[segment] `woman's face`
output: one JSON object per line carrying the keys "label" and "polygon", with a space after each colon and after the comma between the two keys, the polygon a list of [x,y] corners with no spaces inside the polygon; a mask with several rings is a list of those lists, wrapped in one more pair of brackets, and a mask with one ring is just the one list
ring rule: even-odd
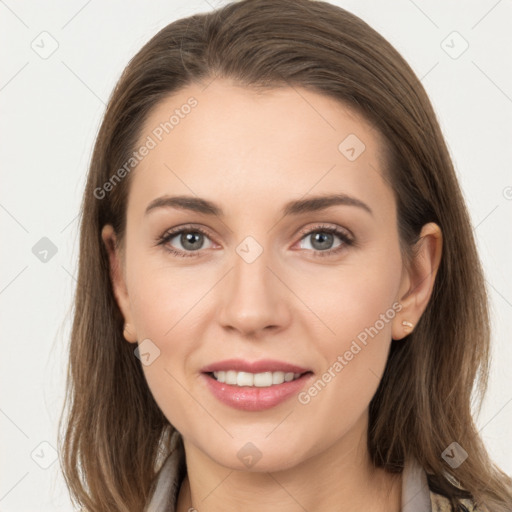
{"label": "woman's face", "polygon": [[[128,324],[128,340],[138,340],[146,380],[160,408],[189,444],[220,465],[241,469],[256,461],[256,470],[271,470],[292,466],[349,438],[358,439],[366,423],[368,407],[383,373],[391,339],[404,337],[400,300],[411,285],[400,255],[395,201],[379,155],[382,142],[376,131],[356,114],[331,98],[299,88],[282,88],[260,94],[217,78],[206,89],[194,84],[160,103],[148,118],[138,144],[140,161],[133,173],[128,202],[123,272],[115,276],[116,297]],[[241,367],[230,361],[219,378],[235,379],[246,386],[218,382],[204,370],[233,358],[248,363],[271,360],[275,363],[252,368],[258,376],[235,373]],[[308,372],[297,381],[280,383],[285,374]],[[188,197],[188,202],[170,204],[174,196]],[[105,241],[111,233],[107,225],[103,233]],[[163,236],[183,228],[185,233]],[[284,364],[302,368],[295,372]]]}

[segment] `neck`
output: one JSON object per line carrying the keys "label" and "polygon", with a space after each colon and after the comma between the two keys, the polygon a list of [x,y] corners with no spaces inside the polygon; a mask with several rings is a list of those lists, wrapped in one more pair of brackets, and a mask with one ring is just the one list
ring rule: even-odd
{"label": "neck", "polygon": [[287,469],[270,472],[238,471],[217,464],[184,438],[184,444],[186,456],[187,472],[178,494],[177,512],[186,512],[194,509],[201,512],[238,511],[243,508],[244,512],[254,512],[264,510],[268,512],[295,512],[301,508],[310,512],[318,512],[328,510],[342,510],[346,512],[369,510],[377,512],[398,512],[401,507],[401,475],[392,475],[372,465],[367,448],[366,433],[367,416],[361,418],[364,428],[355,428],[327,450],[316,454]]}

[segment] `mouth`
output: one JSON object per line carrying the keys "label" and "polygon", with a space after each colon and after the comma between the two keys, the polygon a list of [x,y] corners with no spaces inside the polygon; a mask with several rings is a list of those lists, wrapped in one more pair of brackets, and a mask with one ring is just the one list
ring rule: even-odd
{"label": "mouth", "polygon": [[212,363],[202,368],[201,371],[206,387],[214,397],[224,404],[237,409],[247,411],[263,411],[274,407],[290,399],[312,381],[314,373],[310,369],[283,361],[267,359],[256,361],[240,359],[230,359]]}
{"label": "mouth", "polygon": [[271,409],[289,400],[311,382],[314,377],[313,371],[295,372],[272,371],[255,373],[231,370],[218,370],[202,373],[205,385],[212,395],[223,404],[236,409],[248,412],[257,412]]}
{"label": "mouth", "polygon": [[286,382],[291,382],[301,378],[302,376],[313,373],[311,371],[297,372],[271,371],[256,373],[232,370],[222,371],[204,372],[206,375],[220,383],[241,387],[250,387],[265,388],[274,386],[278,386]]}

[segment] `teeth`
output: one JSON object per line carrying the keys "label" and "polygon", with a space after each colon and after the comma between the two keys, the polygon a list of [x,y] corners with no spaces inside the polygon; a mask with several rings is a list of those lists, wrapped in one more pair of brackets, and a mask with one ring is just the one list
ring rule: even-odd
{"label": "teeth", "polygon": [[281,371],[275,372],[265,372],[256,374],[245,372],[238,372],[231,370],[227,371],[221,371],[213,372],[214,377],[220,382],[232,385],[258,387],[269,387],[273,385],[281,384],[284,382],[289,382],[301,376],[301,373],[294,373],[290,372],[286,373]]}

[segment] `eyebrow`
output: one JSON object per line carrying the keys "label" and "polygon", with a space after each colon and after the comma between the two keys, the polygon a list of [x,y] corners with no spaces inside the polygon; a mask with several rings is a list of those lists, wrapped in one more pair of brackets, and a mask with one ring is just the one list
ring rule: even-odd
{"label": "eyebrow", "polygon": [[[306,199],[294,200],[286,203],[280,212],[284,217],[288,216],[320,211],[336,205],[353,206],[360,208],[367,212],[373,216],[373,212],[369,206],[361,200],[345,194],[317,195]],[[202,198],[190,196],[166,196],[155,198],[146,208],[145,215],[154,210],[160,208],[173,208],[191,211],[202,214],[215,216],[224,217],[224,213],[221,207],[211,201]]]}

